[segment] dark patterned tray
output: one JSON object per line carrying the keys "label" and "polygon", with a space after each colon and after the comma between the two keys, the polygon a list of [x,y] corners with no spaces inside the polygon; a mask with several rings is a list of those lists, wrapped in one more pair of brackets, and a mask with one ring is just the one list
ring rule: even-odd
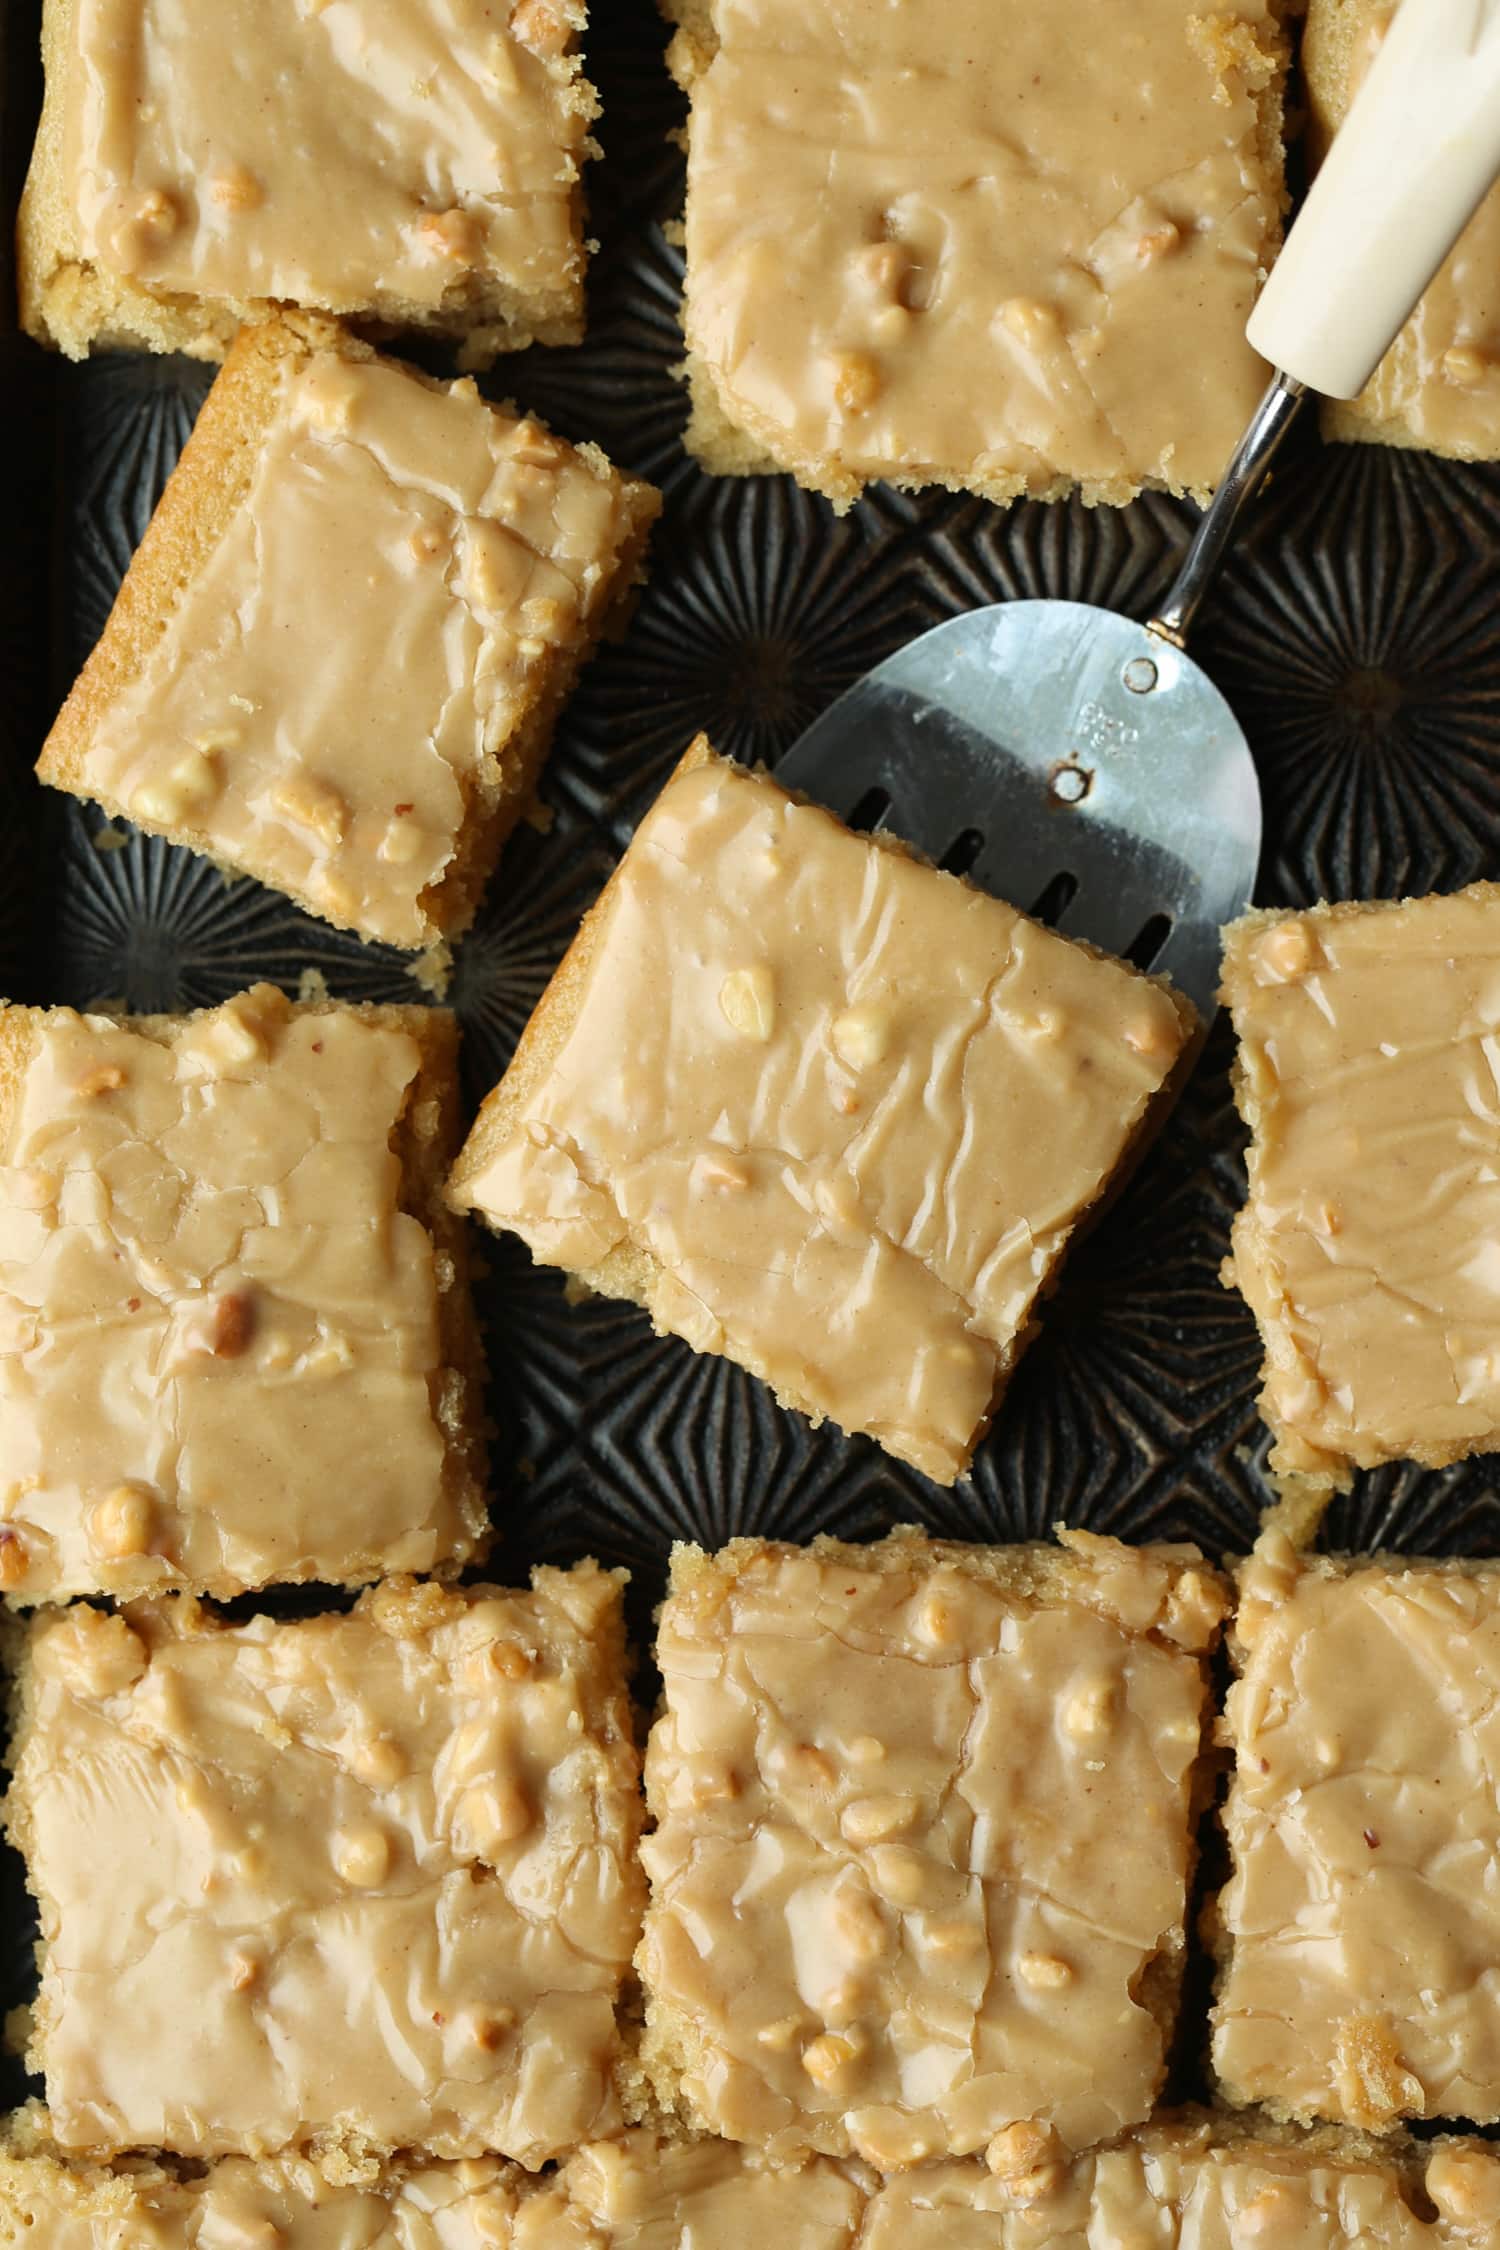
{"label": "dark patterned tray", "polygon": [[[492,1084],[580,917],[672,763],[699,727],[724,751],[770,762],[842,687],[917,630],[970,605],[1018,594],[1070,595],[1144,614],[1165,587],[1195,511],[1155,496],[1121,512],[873,493],[843,520],[785,480],[711,481],[682,454],[676,313],[681,260],[665,232],[681,201],[680,160],[667,136],[681,118],[651,0],[598,0],[588,62],[603,96],[605,161],[590,174],[595,259],[587,345],[503,361],[488,383],[660,484],[667,499],[648,584],[627,637],[596,660],[561,727],[544,788],[554,825],[515,839],[453,980],[474,1096]],[[1221,1023],[1178,1114],[1123,1200],[1075,1257],[969,1482],[942,1493],[865,1442],[806,1427],[733,1366],[653,1336],[643,1314],[612,1303],[568,1304],[562,1280],[514,1244],[486,1243],[481,1291],[493,1380],[498,1574],[587,1552],[632,1566],[644,1626],[674,1537],[870,1535],[901,1519],[978,1540],[1040,1535],[1058,1520],[1133,1537],[1192,1537],[1214,1554],[1245,1548],[1265,1499],[1254,1324],[1218,1278],[1243,1172]],[[1500,803],[1500,474],[1373,448],[1321,449],[1308,433],[1261,509],[1194,648],[1239,712],[1260,763],[1269,834],[1259,895],[1267,903],[1426,891],[1493,874]],[[119,357],[75,368],[50,361],[7,329],[0,730],[0,989],[23,1001],[191,1008],[265,977],[293,988],[308,965],[345,997],[413,998],[401,958],[342,937],[249,882],[229,886],[209,864],[137,835],[99,845],[100,817],[38,790],[29,774],[43,731],[94,638],[208,383],[190,362]],[[1399,1467],[1364,1476],[1329,1528],[1338,1544],[1491,1554],[1500,1527],[1494,1471],[1485,1461],[1437,1473]],[[35,116],[36,0],[10,7],[3,154],[12,205]],[[0,2001],[25,1990],[26,1927],[14,1866],[7,1868]]]}

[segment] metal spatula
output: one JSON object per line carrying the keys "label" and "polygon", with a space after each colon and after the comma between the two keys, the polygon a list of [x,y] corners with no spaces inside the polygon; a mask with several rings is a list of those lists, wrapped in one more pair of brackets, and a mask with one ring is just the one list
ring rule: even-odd
{"label": "metal spatula", "polygon": [[986,607],[930,630],[849,689],[779,761],[778,778],[860,827],[886,826],[945,865],[1066,931],[1171,977],[1207,1020],[1215,1010],[1220,926],[1242,912],[1252,897],[1261,840],[1260,791],[1249,747],[1226,701],[1183,649],[1233,532],[1308,390],[1353,398],[1369,377],[1500,169],[1500,0],[1404,0],[1249,322],[1249,340],[1278,371],[1240,443],[1160,614],[1145,625],[1078,602],[1024,601]]}

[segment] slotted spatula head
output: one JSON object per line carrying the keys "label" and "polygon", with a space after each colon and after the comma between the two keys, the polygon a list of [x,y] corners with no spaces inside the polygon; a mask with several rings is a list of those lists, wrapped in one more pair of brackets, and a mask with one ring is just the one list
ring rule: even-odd
{"label": "slotted spatula head", "polygon": [[1123,616],[1070,601],[1019,601],[972,611],[920,636],[842,695],[777,764],[778,779],[860,828],[886,827],[941,864],[1058,928],[1171,978],[1209,1021],[1216,1007],[1220,927],[1244,911],[1252,896],[1261,840],[1261,797],[1249,748],[1227,703],[1197,666],[1170,643]]}

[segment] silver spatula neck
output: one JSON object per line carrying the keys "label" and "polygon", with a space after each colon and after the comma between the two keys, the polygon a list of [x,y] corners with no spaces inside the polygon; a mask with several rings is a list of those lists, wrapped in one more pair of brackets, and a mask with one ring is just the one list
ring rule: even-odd
{"label": "silver spatula neck", "polygon": [[1259,490],[1279,448],[1307,395],[1305,385],[1279,371],[1265,392],[1230,461],[1198,528],[1160,612],[1148,622],[1149,632],[1183,650],[1201,606],[1219,572],[1236,531],[1242,511]]}

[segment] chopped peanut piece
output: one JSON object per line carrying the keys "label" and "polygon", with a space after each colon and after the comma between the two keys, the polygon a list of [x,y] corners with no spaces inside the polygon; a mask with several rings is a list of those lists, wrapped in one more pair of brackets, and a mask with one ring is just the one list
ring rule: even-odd
{"label": "chopped peanut piece", "polygon": [[732,1029],[748,1038],[761,1042],[769,1041],[775,1026],[775,1001],[774,982],[770,970],[760,965],[731,971],[719,988],[719,1004],[725,1019]]}
{"label": "chopped peanut piece", "polygon": [[121,1065],[110,1063],[97,1066],[85,1072],[77,1082],[77,1091],[84,1099],[90,1099],[120,1090],[126,1083],[125,1072]]}
{"label": "chopped peanut piece", "polygon": [[277,783],[271,791],[271,804],[288,820],[312,833],[326,846],[336,845],[342,840],[348,824],[348,808],[338,791],[306,775],[292,775]]}
{"label": "chopped peanut piece", "polygon": [[857,2050],[849,2040],[836,2034],[824,2034],[810,2042],[802,2053],[802,2068],[822,2088],[829,2089],[842,2082],[850,2066],[856,2060]]}
{"label": "chopped peanut piece", "polygon": [[121,1484],[103,1498],[90,1513],[88,1535],[101,1554],[111,1559],[141,1556],[150,1551],[156,1523],[156,1503],[151,1491],[137,1484]]}
{"label": "chopped peanut piece", "polygon": [[880,372],[875,362],[864,354],[844,353],[834,359],[831,370],[833,396],[838,407],[846,413],[863,413],[873,406],[881,391]]}

